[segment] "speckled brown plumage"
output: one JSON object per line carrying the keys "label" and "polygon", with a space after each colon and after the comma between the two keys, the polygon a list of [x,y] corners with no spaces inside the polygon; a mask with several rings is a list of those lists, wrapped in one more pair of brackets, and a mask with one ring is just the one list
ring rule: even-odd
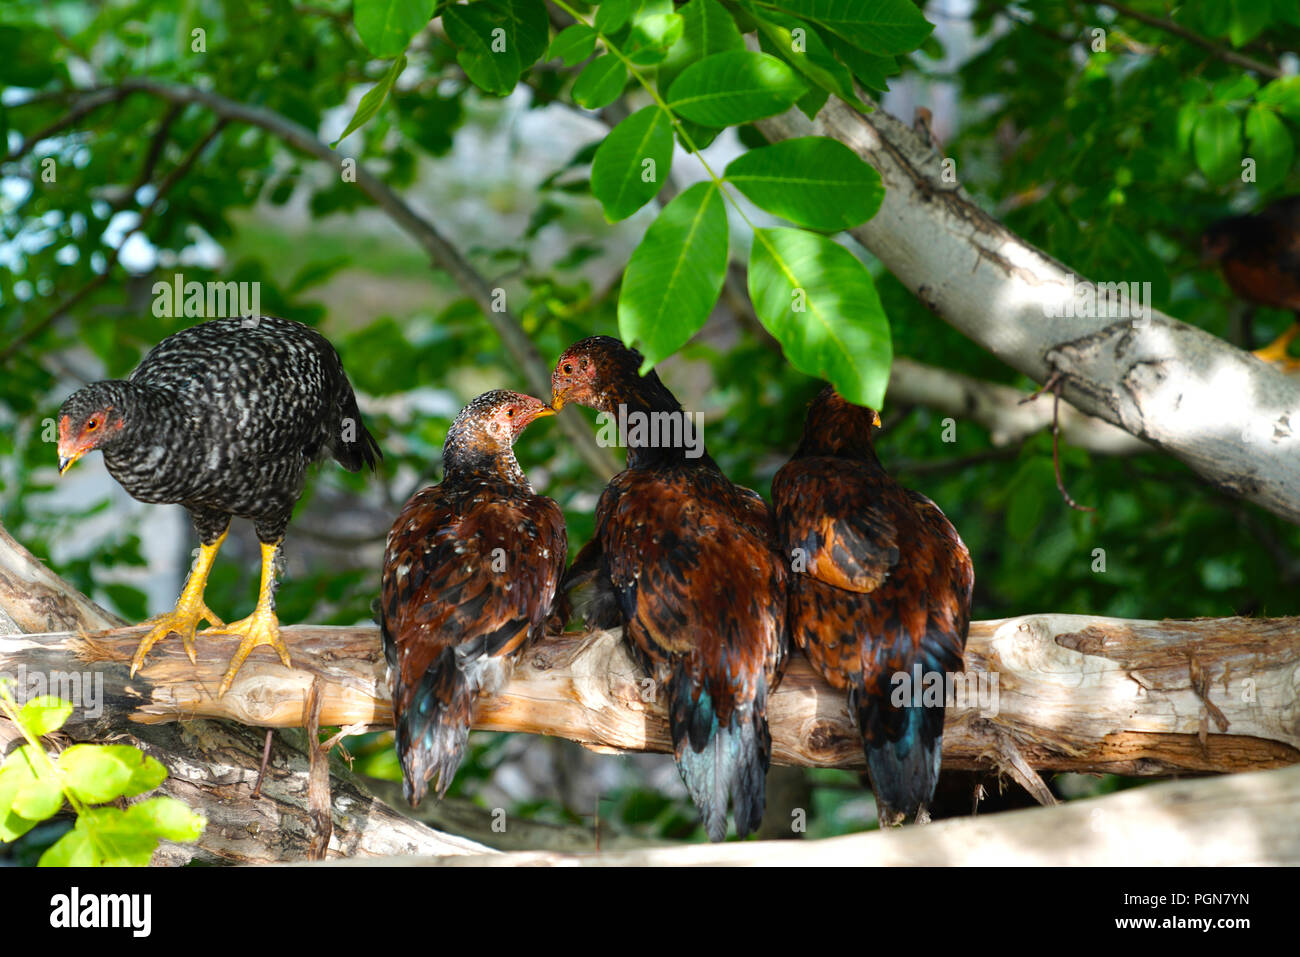
{"label": "speckled brown plumage", "polygon": [[[777,686],[786,655],[785,567],[776,551],[775,530],[768,507],[756,493],[730,482],[706,453],[693,459],[680,447],[628,447],[628,468],[613,478],[597,503],[595,543],[584,548],[567,582],[591,581],[600,594],[591,604],[605,613],[615,609],[633,653],[666,696],[676,763],[713,841],[724,839],[729,797],[739,835],[756,830],[763,816],[765,775],[770,763],[771,742],[766,719],[767,695]],[[553,375],[553,406],[577,402],[614,415],[622,404],[631,412],[681,412],[681,406],[653,372],[639,376],[640,354],[605,336],[577,342],[560,358]]]}
{"label": "speckled brown plumage", "polygon": [[515,460],[511,445],[529,423],[552,411],[537,399],[499,389],[480,396],[458,414],[444,443],[444,481],[411,496],[389,532],[383,565],[380,608],[382,636],[392,684],[397,747],[407,800],[417,805],[432,777],[439,797],[445,793],[463,756],[475,701],[481,692],[495,690],[509,678],[514,658],[541,632],[566,560],[567,541],[562,512],[553,500],[536,494]]}
{"label": "speckled brown plumage", "polygon": [[[882,823],[913,817],[930,801],[938,775],[944,714],[942,705],[914,704],[909,693],[902,708],[890,700],[897,686],[910,691],[917,675],[959,673],[969,624],[973,571],[967,548],[939,508],[922,494],[902,488],[884,471],[871,444],[874,411],[849,404],[828,387],[811,403],[800,448],[773,480],[773,501],[781,541],[795,568],[790,581],[790,626],[793,639],[832,686],[846,691],[850,709],[857,717]],[[909,682],[895,684],[901,674]]]}

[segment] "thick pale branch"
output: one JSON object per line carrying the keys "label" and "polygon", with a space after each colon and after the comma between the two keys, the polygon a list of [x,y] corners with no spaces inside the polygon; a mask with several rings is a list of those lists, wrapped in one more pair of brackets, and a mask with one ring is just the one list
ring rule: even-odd
{"label": "thick pale branch", "polygon": [[[1296,619],[1212,619],[1152,622],[1065,615],[1035,615],[973,624],[965,660],[969,683],[955,686],[943,743],[946,768],[1112,772],[1144,776],[1179,771],[1236,771],[1280,766],[1300,760],[1300,694],[1292,678],[1300,661],[1300,628]],[[295,667],[287,670],[270,653],[255,652],[223,699],[214,696],[236,640],[213,637],[200,643],[197,667],[191,664],[176,641],[159,644],[135,680],[126,677],[126,663],[143,630],[124,629],[90,637],[67,633],[0,638],[0,671],[14,672],[20,664],[38,675],[89,670],[103,675],[104,699],[100,728],[198,718],[226,718],[257,726],[299,727],[313,680],[321,681],[321,725],[392,726],[384,664],[376,628],[295,626],[284,629]],[[616,632],[546,637],[523,656],[514,678],[499,694],[480,701],[475,728],[561,736],[603,751],[669,751],[670,741],[659,691],[634,665]],[[863,764],[860,743],[842,694],[828,687],[798,654],[769,704],[774,760],[781,764],[857,768]]]}
{"label": "thick pale branch", "polygon": [[[768,139],[777,140],[815,132],[843,141],[880,172],[887,190],[881,210],[871,221],[851,232],[932,311],[1011,366],[1042,383],[1055,371],[1064,375],[1064,398],[1084,413],[1101,418],[1178,457],[1209,482],[1294,521],[1300,521],[1300,377],[1292,377],[1204,331],[1152,310],[1149,316],[1117,317],[1102,308],[1090,316],[1064,317],[1065,304],[1078,300],[1074,281],[1083,282],[1066,267],[1020,239],[972,203],[957,183],[945,182],[942,159],[916,132],[880,108],[864,115],[833,97],[812,124],[795,111],[757,123]],[[1130,277],[1110,275],[1100,279],[1122,283]]]}
{"label": "thick pale branch", "polygon": [[1300,813],[1300,771],[1299,767],[1226,777],[1162,783],[1090,800],[999,815],[952,819],[883,833],[878,831],[816,841],[763,841],[585,854],[538,852],[501,854],[492,857],[412,858],[336,862],[344,866],[402,865],[413,866],[475,865],[658,866],[748,865],[761,866],[1189,866],[1210,867],[1300,864],[1300,831],[1294,824]]}
{"label": "thick pale branch", "polygon": [[[993,444],[1000,447],[1018,444],[1037,432],[1050,429],[1052,424],[1052,403],[1050,395],[1027,403],[1028,394],[1012,387],[979,379],[903,358],[896,358],[891,367],[888,397],[891,404],[920,405],[960,419],[974,421],[988,430]],[[1060,411],[1061,440],[1068,445],[1107,455],[1127,455],[1153,450],[1148,444],[1106,421],[1082,413],[1063,402]]]}

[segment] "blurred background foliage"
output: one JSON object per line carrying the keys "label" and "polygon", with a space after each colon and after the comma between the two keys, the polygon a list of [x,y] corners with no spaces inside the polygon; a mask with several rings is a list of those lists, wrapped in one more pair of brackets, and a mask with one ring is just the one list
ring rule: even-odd
{"label": "blurred background foliage", "polygon": [[[132,503],[92,456],[59,481],[49,423],[61,400],[83,382],[126,375],[150,346],[196,319],[154,316],[152,284],[173,279],[260,282],[261,310],[320,326],[338,347],[386,456],[378,479],[324,466],[311,480],[288,537],[289,570],[277,598],[282,621],[368,622],[388,523],[408,494],[440,477],[441,442],[454,411],[484,388],[524,386],[484,316],[351,184],[257,128],[227,125],[158,204],[155,185],[215,128],[212,113],[136,94],[51,134],[0,179],[0,522],[64,577],[130,619],[169,608],[189,563],[192,535],[181,510]],[[931,109],[935,134],[974,199],[1026,239],[1095,281],[1151,281],[1155,307],[1250,349],[1271,340],[1290,316],[1261,309],[1250,328],[1218,273],[1198,264],[1198,233],[1212,220],[1297,190],[1294,138],[1300,135],[1300,1],[1115,4],[946,0],[923,8],[936,31],[890,80],[883,106],[910,121],[917,106]],[[951,443],[936,412],[886,403],[879,451],[886,464],[941,505],[968,542],[976,565],[976,619],[1045,611],[1144,618],[1300,614],[1300,529],[1218,492],[1163,454],[1109,458],[1064,448],[1062,463],[1072,497],[1097,511],[1070,511],[1055,489],[1048,434],[1000,449],[979,426],[959,420]],[[587,187],[592,150],[620,115],[579,110],[567,95],[576,71],[542,61],[507,98],[487,97],[468,83],[441,31],[428,28],[409,47],[410,65],[379,114],[338,146],[409,197],[507,298],[546,360],[586,334],[615,334],[620,273],[655,209],[609,226]],[[10,152],[67,113],[58,91],[144,76],[192,85],[277,112],[333,141],[386,68],[359,41],[347,0],[189,0],[164,6],[143,0],[10,0],[0,8],[0,136]],[[626,834],[651,840],[700,839],[695,816],[667,756],[590,756],[571,743],[478,734],[451,794],[541,820],[589,827],[595,816]],[[705,413],[708,447],[731,478],[762,491],[793,448],[816,383],[791,369],[742,306],[725,295],[704,330],[659,370],[684,403]],[[874,271],[898,355],[1026,389],[1034,386],[930,314],[866,252],[849,243]],[[566,507],[572,555],[589,536],[600,482],[567,446],[558,428],[532,428],[516,452],[535,484]],[[784,785],[808,812],[808,837],[874,827],[871,799],[852,772],[798,770]],[[256,542],[239,523],[211,578],[207,601],[216,609],[251,608],[257,587]],[[389,736],[372,734],[349,742],[359,772],[394,781],[399,775]],[[1137,783],[1062,775],[1052,785],[1067,799]],[[724,164],[758,134],[727,131],[708,150]],[[703,175],[680,151],[673,168],[679,190]],[[732,220],[733,268],[744,269],[745,228]],[[1256,181],[1242,182],[1241,158],[1257,159]],[[552,7],[553,33],[570,21]]]}

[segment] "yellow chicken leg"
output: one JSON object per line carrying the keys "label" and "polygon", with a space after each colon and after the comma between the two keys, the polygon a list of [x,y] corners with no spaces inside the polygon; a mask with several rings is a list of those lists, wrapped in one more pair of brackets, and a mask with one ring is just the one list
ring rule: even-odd
{"label": "yellow chicken leg", "polygon": [[1280,364],[1284,371],[1290,372],[1300,368],[1300,360],[1289,355],[1288,348],[1300,333],[1300,319],[1269,345],[1254,351],[1254,355],[1265,361]]}
{"label": "yellow chicken leg", "polygon": [[204,620],[220,628],[224,623],[206,605],[203,598],[207,580],[218,552],[228,533],[224,531],[212,545],[203,544],[189,576],[173,611],[148,620],[153,626],[138,646],[131,663],[130,675],[134,676],[142,665],[148,652],[155,643],[172,633],[180,635],[187,655],[192,663],[196,662],[195,633],[199,621]]}
{"label": "yellow chicken leg", "polygon": [[268,645],[274,648],[286,667],[291,667],[288,651],[280,637],[278,619],[274,610],[273,595],[275,577],[274,562],[279,542],[271,544],[262,543],[261,583],[257,605],[253,613],[246,618],[228,625],[218,625],[202,632],[201,636],[220,634],[238,635],[243,639],[233,657],[219,687],[218,697],[223,696],[231,685],[236,674],[251,652],[258,646]]}

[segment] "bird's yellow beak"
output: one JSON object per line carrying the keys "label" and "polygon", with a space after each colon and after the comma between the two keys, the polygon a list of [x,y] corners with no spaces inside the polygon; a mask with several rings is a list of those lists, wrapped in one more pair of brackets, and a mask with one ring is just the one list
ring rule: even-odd
{"label": "bird's yellow beak", "polygon": [[556,414],[556,410],[550,406],[544,406],[536,412],[533,419],[557,415]]}
{"label": "bird's yellow beak", "polygon": [[873,409],[873,427],[880,428],[882,427],[882,422],[879,413]]}
{"label": "bird's yellow beak", "polygon": [[74,451],[70,454],[65,454],[60,449],[58,462],[59,464],[59,474],[62,475],[84,454],[84,450],[78,450]]}
{"label": "bird's yellow beak", "polygon": [[551,405],[550,407],[553,412],[557,412],[563,408],[565,401],[565,392],[553,393]]}

